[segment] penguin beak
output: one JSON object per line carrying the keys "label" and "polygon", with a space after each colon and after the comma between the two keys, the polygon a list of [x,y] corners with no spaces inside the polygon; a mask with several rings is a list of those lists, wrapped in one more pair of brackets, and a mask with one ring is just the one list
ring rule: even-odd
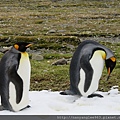
{"label": "penguin beak", "polygon": [[116,58],[114,57],[112,57],[106,62],[108,75],[107,77],[107,81],[110,77],[110,75],[116,64]]}
{"label": "penguin beak", "polygon": [[32,44],[31,43],[26,46],[25,47],[27,48],[31,46]]}

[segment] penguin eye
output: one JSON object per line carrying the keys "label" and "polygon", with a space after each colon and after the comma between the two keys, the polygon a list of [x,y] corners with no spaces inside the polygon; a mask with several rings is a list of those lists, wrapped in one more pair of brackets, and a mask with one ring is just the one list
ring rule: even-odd
{"label": "penguin eye", "polygon": [[19,49],[19,45],[15,44],[14,47],[14,48],[18,50]]}

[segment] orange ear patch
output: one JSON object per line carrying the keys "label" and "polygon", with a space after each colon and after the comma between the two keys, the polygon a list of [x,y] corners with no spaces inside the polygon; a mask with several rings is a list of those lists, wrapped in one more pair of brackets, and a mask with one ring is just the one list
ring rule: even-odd
{"label": "orange ear patch", "polygon": [[14,47],[14,48],[18,50],[19,49],[19,45],[15,44]]}
{"label": "orange ear patch", "polygon": [[109,58],[114,62],[116,61],[116,58],[114,57]]}

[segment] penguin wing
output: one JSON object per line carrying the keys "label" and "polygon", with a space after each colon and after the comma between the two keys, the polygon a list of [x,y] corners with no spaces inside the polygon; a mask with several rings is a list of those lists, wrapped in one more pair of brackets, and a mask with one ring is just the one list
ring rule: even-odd
{"label": "penguin wing", "polygon": [[19,65],[15,64],[10,67],[10,71],[9,76],[11,78],[9,78],[11,82],[15,85],[16,93],[16,102],[17,104],[21,101],[23,92],[23,82],[21,78],[17,73],[18,66]]}
{"label": "penguin wing", "polygon": [[81,67],[84,71],[85,73],[85,77],[84,88],[84,92],[87,92],[88,88],[89,89],[92,79],[93,74],[93,70],[91,65],[89,61],[89,57],[91,56],[85,54],[81,57],[80,64],[81,62]]}
{"label": "penguin wing", "polygon": [[81,94],[79,90],[78,89],[78,85],[80,81],[81,83],[81,78],[79,77],[81,77],[80,73],[81,67],[85,73],[84,91],[87,91],[88,90],[92,80],[93,70],[89,62],[90,59],[92,54],[93,49],[90,45],[89,47],[89,41],[88,43],[84,42],[80,44],[74,53],[71,61],[70,68],[70,90],[76,94]]}

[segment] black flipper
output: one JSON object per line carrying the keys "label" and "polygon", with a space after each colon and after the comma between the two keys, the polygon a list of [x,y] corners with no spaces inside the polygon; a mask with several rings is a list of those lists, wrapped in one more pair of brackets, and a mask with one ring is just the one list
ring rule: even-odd
{"label": "black flipper", "polygon": [[103,96],[99,94],[94,93],[90,95],[89,94],[88,98],[98,97],[102,98]]}
{"label": "black flipper", "polygon": [[23,82],[21,78],[17,73],[16,66],[12,66],[11,70],[9,71],[11,71],[10,75],[11,74],[10,76],[12,77],[10,79],[11,81],[15,86],[16,92],[16,102],[17,104],[21,101],[23,93]]}
{"label": "black flipper", "polygon": [[91,64],[89,62],[90,57],[89,59],[90,56],[89,55],[85,55],[85,53],[82,57],[80,63],[81,61],[81,68],[84,70],[85,74],[85,79],[84,88],[84,92],[87,92],[90,86],[92,79],[93,74],[93,70]]}

